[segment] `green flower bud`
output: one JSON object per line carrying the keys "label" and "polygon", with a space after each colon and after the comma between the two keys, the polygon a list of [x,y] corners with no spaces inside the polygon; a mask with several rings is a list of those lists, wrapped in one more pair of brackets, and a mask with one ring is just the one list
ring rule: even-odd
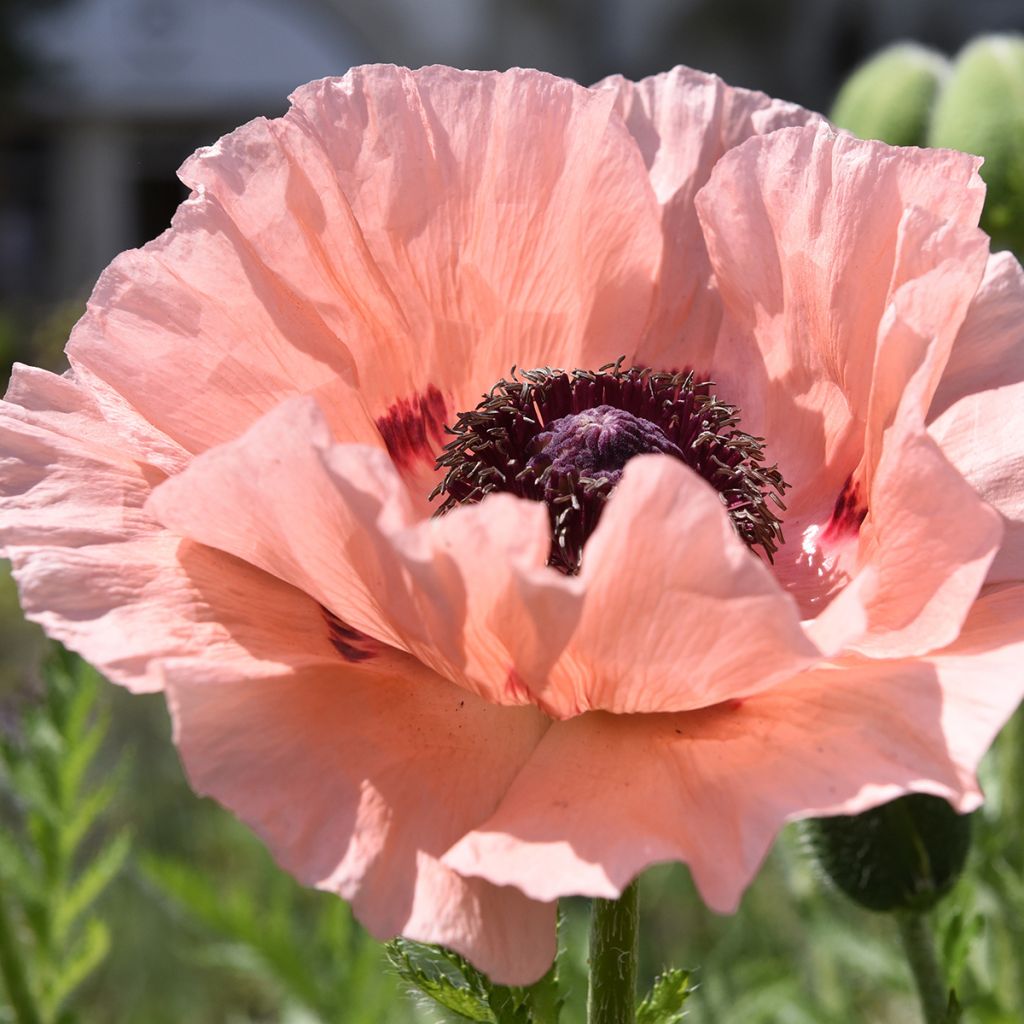
{"label": "green flower bud", "polygon": [[929,118],[942,82],[948,72],[949,64],[941,54],[912,43],[901,43],[883,50],[858,68],[841,87],[830,116],[834,124],[864,139],[876,139],[895,145],[925,145]]}
{"label": "green flower bud", "polygon": [[821,868],[837,887],[861,906],[874,911],[926,911],[951,889],[961,874],[970,846],[971,816],[958,814],[945,799],[923,794],[912,794],[855,816],[840,816],[808,820],[805,834]]}
{"label": "green flower bud", "polygon": [[984,156],[981,174],[989,189],[981,226],[991,235],[996,246],[1024,252],[1024,37],[1009,34],[979,37],[959,53],[935,109],[928,138],[929,145],[953,148]]}

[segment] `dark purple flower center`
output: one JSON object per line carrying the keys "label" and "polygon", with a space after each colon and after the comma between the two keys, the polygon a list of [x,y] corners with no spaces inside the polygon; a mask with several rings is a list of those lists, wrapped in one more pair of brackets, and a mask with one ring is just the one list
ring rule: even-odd
{"label": "dark purple flower center", "polygon": [[594,371],[540,368],[512,373],[512,379],[499,381],[474,410],[461,413],[447,432],[454,436],[436,462],[446,475],[430,497],[444,496],[438,515],[460,504],[477,502],[490,492],[503,491],[548,504],[553,540],[549,564],[570,575],[579,571],[585,543],[596,527],[604,506],[631,457],[656,452],[684,462],[717,489],[739,535],[751,548],[759,546],[770,560],[782,538],[780,521],[771,504],[782,510],[781,496],[786,486],[776,466],[764,467],[763,440],[739,431],[737,409],[716,399],[710,382],[696,382],[693,372],[659,372],[615,363]]}
{"label": "dark purple flower center", "polygon": [[[575,473],[582,477],[604,481],[613,486],[620,481],[626,461],[640,454],[661,452],[683,458],[682,453],[654,422],[610,405],[602,405],[560,417],[534,439],[539,450],[527,463],[528,468],[535,471],[551,467],[549,481]],[[546,501],[555,496],[545,491]]]}

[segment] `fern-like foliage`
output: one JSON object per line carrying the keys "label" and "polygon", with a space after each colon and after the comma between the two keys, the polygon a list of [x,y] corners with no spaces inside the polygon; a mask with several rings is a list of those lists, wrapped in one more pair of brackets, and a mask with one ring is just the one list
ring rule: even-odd
{"label": "fern-like foliage", "polygon": [[670,969],[660,975],[637,1009],[637,1024],[680,1024],[686,1013],[685,1004],[693,989],[690,983],[690,972],[682,969]]}
{"label": "fern-like foliage", "polygon": [[467,1021],[479,1024],[558,1024],[564,1003],[558,980],[558,961],[537,984],[522,988],[496,985],[459,955],[443,947],[419,943],[400,938],[387,943],[387,953],[392,966],[420,1004],[433,1011],[440,1020],[460,1024]]}
{"label": "fern-like foliage", "polygon": [[100,837],[97,825],[114,797],[120,773],[116,768],[99,783],[91,771],[110,723],[96,708],[100,676],[85,663],[62,649],[55,649],[44,666],[45,692],[42,703],[25,711],[11,737],[0,737],[0,788],[4,813],[0,841],[0,994],[6,995],[7,1019],[23,1024],[71,1024],[76,1019],[69,1005],[72,994],[96,969],[109,951],[110,933],[96,909],[97,900],[122,867],[131,843],[126,831]]}
{"label": "fern-like foliage", "polygon": [[273,993],[286,1020],[313,1020],[328,1024],[394,1024],[407,1018],[400,1007],[396,1015],[394,990],[380,983],[385,964],[380,945],[369,938],[355,922],[347,905],[337,897],[304,889],[282,872],[267,865],[265,889],[255,894],[249,884],[225,881],[180,860],[150,856],[142,860],[143,874],[172,909],[200,929],[193,958],[206,963],[232,967],[256,979]]}

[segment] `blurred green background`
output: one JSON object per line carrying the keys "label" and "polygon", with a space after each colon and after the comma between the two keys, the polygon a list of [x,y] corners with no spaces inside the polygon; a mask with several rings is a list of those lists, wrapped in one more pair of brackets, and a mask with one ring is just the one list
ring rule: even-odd
{"label": "blurred green background", "polygon": [[[844,127],[893,142],[994,148],[987,173],[996,193],[985,214],[996,243],[1020,251],[1024,65],[1013,41],[994,57],[961,46],[981,32],[1024,29],[1024,5],[1014,3],[788,1],[779,3],[583,0],[366,0],[225,0],[218,6],[183,0],[0,0],[0,373],[15,359],[61,370],[63,344],[96,274],[116,252],[159,233],[184,195],[173,170],[191,150],[253,115],[278,113],[291,86],[369,59],[415,64],[437,60],[465,66],[538,66],[588,81],[615,70],[637,77],[682,62],[718,72],[729,80],[825,110],[857,64],[895,39],[912,38],[930,47],[889,51],[843,90],[833,116]],[[275,868],[257,841],[216,805],[189,792],[174,751],[163,701],[92,683],[70,662],[45,684],[41,667],[48,648],[36,627],[24,623],[7,574],[0,577],[0,733],[9,755],[0,780],[0,879],[17,936],[52,965],[61,959],[52,919],[17,888],[20,871],[48,878],[44,837],[66,835],[75,809],[95,796],[95,816],[66,859],[68,885],[108,857],[69,932],[67,966],[87,954],[97,965],[70,995],[62,1020],[122,1024],[240,1024],[244,1022],[397,1022],[438,1019],[435,1011],[416,1007],[378,945],[365,937],[340,900],[300,888]],[[687,1019],[704,1024],[834,1024],[916,1022],[919,1014],[891,920],[854,909],[816,875],[795,828],[785,831],[735,917],[717,917],[702,907],[683,867],[656,868],[643,879],[642,984],[668,965],[694,970]],[[983,766],[987,804],[976,817],[975,842],[965,877],[935,915],[942,957],[972,1023],[1013,1024],[1024,1018],[1024,728],[1018,715]],[[564,926],[565,1024],[583,1024],[586,902],[568,901]],[[84,766],[81,779],[52,782],[69,806],[52,808],[30,765],[64,766],[77,758]],[[90,920],[107,936],[88,952]],[[14,1019],[0,996],[0,1021]],[[980,108],[1003,121],[970,116]]]}

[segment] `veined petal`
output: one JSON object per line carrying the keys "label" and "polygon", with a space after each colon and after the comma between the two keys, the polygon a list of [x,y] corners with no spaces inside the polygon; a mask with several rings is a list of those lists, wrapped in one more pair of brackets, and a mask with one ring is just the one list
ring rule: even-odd
{"label": "veined petal", "polygon": [[[320,452],[333,442],[325,419],[314,398],[292,398],[267,415],[235,441],[207,451],[155,490],[147,506],[159,521],[179,534],[239,557],[306,592],[354,628],[394,647],[406,648],[385,610],[390,554],[367,542],[356,516],[340,498],[322,463]],[[412,516],[411,503],[398,477],[387,497],[394,507],[393,514],[403,522]]]}
{"label": "veined petal", "polygon": [[165,477],[160,465],[181,464],[172,445],[111,399],[105,419],[91,392],[74,379],[20,368],[0,412],[0,441],[5,455],[0,469],[0,539],[12,564],[26,615],[117,682],[137,691],[160,689],[163,659],[202,653],[212,661],[250,672],[336,660],[320,610],[305,595],[221,553],[199,548],[166,531],[144,511],[152,486]]}
{"label": "veined petal", "polygon": [[962,399],[1019,383],[1024,379],[1024,339],[1020,327],[1024,298],[1024,270],[1013,254],[1004,251],[992,254],[987,261],[985,273],[956,337],[941,379],[934,395],[928,415],[930,421],[937,418]]}
{"label": "veined petal", "polygon": [[416,72],[380,65],[312,84],[294,94],[292,110],[282,119],[253,121],[190,159],[181,174],[195,190],[165,234],[144,248],[121,256],[103,276],[70,343],[69,357],[125,397],[144,417],[194,453],[230,440],[287,397],[317,391],[339,376],[357,388],[404,473],[422,478],[439,446],[442,426],[514,365],[597,365],[634,349],[649,308],[660,242],[656,202],[634,142],[613,109],[613,97],[538,72],[470,73],[434,68]]}
{"label": "veined petal", "polygon": [[743,410],[745,428],[769,439],[769,452],[791,485],[789,521],[804,515],[827,515],[847,479],[868,453],[870,471],[878,455],[881,432],[889,425],[909,378],[927,366],[928,387],[921,392],[926,407],[985,266],[988,240],[976,226],[984,193],[975,158],[947,151],[898,149],[835,134],[826,127],[790,128],[748,141],[724,155],[695,201],[728,318],[717,345],[713,369],[722,393]]}
{"label": "veined petal", "polygon": [[[314,399],[297,397],[263,418],[237,441],[206,452],[155,491],[148,506],[160,521],[178,533],[241,558],[310,594],[348,627],[398,649],[409,651],[447,677],[501,704],[529,703],[529,694],[518,682],[517,665],[553,659],[561,649],[552,639],[552,622],[531,624],[516,597],[519,570],[543,568],[550,547],[546,507],[501,494],[476,507],[459,509],[440,520],[421,520],[408,497],[404,483],[384,452],[358,445],[335,444]],[[493,627],[494,621],[521,626],[508,634]],[[553,571],[547,571],[552,586],[562,581]]]}
{"label": "veined petal", "polygon": [[717,161],[728,151],[750,137],[792,126],[825,122],[821,115],[755,91],[730,87],[717,76],[680,66],[634,83],[620,76],[607,77],[592,88],[612,91],[616,97],[617,108],[641,152],[661,208],[663,243],[657,295],[637,360],[646,365],[709,367],[722,306],[711,285],[711,270],[693,199],[708,179]]}
{"label": "veined petal", "polygon": [[398,656],[384,671],[373,661],[257,679],[242,678],[211,665],[205,658],[182,660],[168,667],[168,694],[178,745],[192,786],[227,806],[258,833],[284,867],[303,882],[336,892],[351,901],[358,918],[379,939],[397,934],[454,947],[499,983],[522,984],[534,981],[549,967],[555,951],[555,908],[477,879],[464,879],[439,862],[444,850],[487,816],[548,727],[543,715],[531,708],[498,708],[444,681],[407,656]]}
{"label": "veined petal", "polygon": [[[803,631],[795,602],[781,590],[767,566],[740,540],[717,493],[696,474],[676,460],[656,455],[632,459],[585,550],[580,578],[572,584],[583,600],[579,618],[568,647],[552,672],[543,700],[565,716],[593,708],[623,713],[688,710],[756,692],[793,675],[822,657]],[[629,622],[628,628],[610,629],[610,622]]]}
{"label": "veined petal", "polygon": [[[336,224],[357,223],[361,252],[357,268],[369,261],[378,279],[360,282],[358,325],[328,284],[315,290],[320,306],[338,317],[338,329],[361,367],[374,367],[358,381],[372,408],[382,411],[434,384],[458,410],[474,406],[481,391],[517,365],[599,365],[629,350],[642,328],[652,294],[660,236],[656,203],[635,144],[614,111],[612,97],[536,71],[460,72],[438,67],[414,72],[387,66],[355,69],[342,79],[313,83],[293,95],[295,132],[290,121],[280,123],[282,144],[308,156],[303,162],[328,207],[321,236],[336,266],[349,266],[348,246]],[[217,190],[215,166],[192,168]]]}
{"label": "veined petal", "polygon": [[[884,648],[896,656],[928,648],[930,633],[936,647],[952,639],[977,590],[976,570],[995,540],[991,520],[924,439],[915,440],[954,341],[984,271],[988,241],[976,225],[983,193],[974,158],[952,152],[896,149],[811,127],[787,129],[747,142],[724,156],[696,201],[727,313],[713,364],[723,392],[742,408],[745,428],[768,439],[768,454],[791,485],[784,524],[788,542],[777,555],[776,573],[809,618],[817,614],[877,556],[887,567],[875,580],[881,603],[864,620],[871,634],[888,633]],[[945,558],[919,574],[909,561],[915,543],[935,543],[938,532],[946,534]],[[957,530],[940,531],[923,519],[925,493],[939,501]],[[900,454],[916,459],[918,492],[898,481]],[[871,588],[861,586],[840,599],[844,607],[863,603]],[[957,614],[946,616],[949,576],[956,575]],[[888,449],[889,484],[875,482]],[[915,523],[920,527],[904,536],[898,531]],[[906,631],[918,619],[916,636]]]}
{"label": "veined petal", "polygon": [[929,412],[929,430],[953,465],[963,474],[979,495],[1002,515],[1004,526],[1003,542],[987,576],[990,583],[1024,580],[1024,425],[1024,334],[1020,328],[1024,311],[1024,272],[1014,256],[1004,252],[991,256],[985,277],[962,325]]}
{"label": "veined petal", "polygon": [[660,860],[687,862],[704,899],[716,910],[731,912],[757,869],[778,829],[787,821],[807,816],[857,813],[907,792],[926,792],[947,798],[964,813],[982,801],[974,778],[978,761],[1024,693],[1020,664],[1024,649],[1018,626],[1024,607],[1024,587],[983,597],[956,644],[928,658],[885,662],[854,659],[812,670],[748,700],[676,715],[613,716],[600,712],[553,725],[488,822],[459,841],[443,859],[460,873],[516,886],[533,899],[548,900],[573,892],[614,899],[640,870]]}

